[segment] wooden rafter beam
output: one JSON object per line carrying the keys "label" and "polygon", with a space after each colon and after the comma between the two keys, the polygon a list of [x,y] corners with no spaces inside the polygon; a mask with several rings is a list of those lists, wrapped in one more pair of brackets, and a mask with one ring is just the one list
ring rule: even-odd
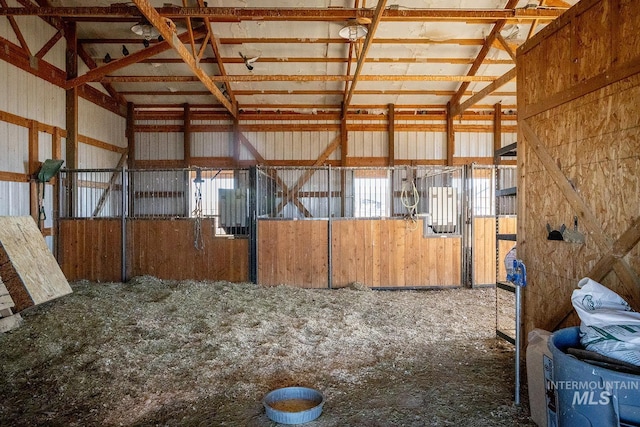
{"label": "wooden rafter beam", "polygon": [[[239,96],[264,95],[329,95],[336,96],[345,94],[342,90],[266,90],[257,89],[253,90],[236,90],[234,93]],[[423,96],[452,96],[455,91],[421,90],[382,90],[356,90],[354,94],[359,95],[400,95]],[[203,90],[166,90],[162,91],[158,90],[133,90],[129,91],[125,90],[118,92],[122,95],[158,95],[169,96],[198,95],[210,95],[210,92]],[[488,91],[495,96],[508,96],[515,97],[517,92],[498,92]],[[470,92],[466,95],[475,95]],[[482,95],[483,99],[488,93]],[[472,105],[470,105],[464,108],[468,108]]]}
{"label": "wooden rafter beam", "polygon": [[[516,61],[516,54],[507,41],[499,32],[496,36],[496,37],[500,44],[509,55],[511,58],[513,63],[517,62]],[[487,59],[485,57],[484,63],[487,64],[489,63]]]}
{"label": "wooden rafter beam", "polygon": [[[77,49],[78,55],[83,62],[88,66],[90,70],[98,68],[98,66],[93,59],[86,51],[82,45],[78,45]],[[114,100],[120,104],[126,105],[126,99],[114,89],[111,83],[105,82],[101,83],[105,89]]]}
{"label": "wooden rafter beam", "polygon": [[506,84],[516,78],[517,73],[515,67],[509,71],[466,100],[466,101],[451,108],[454,116],[460,115],[467,109],[478,103],[487,96]]}
{"label": "wooden rafter beam", "polygon": [[[89,71],[83,75],[71,80],[68,80],[65,86],[65,89],[76,87],[91,82],[98,81],[107,74],[112,73],[123,68],[171,49],[171,43],[165,39],[164,41],[139,51],[113,61]],[[187,40],[189,36],[187,32],[178,37],[179,40]]]}
{"label": "wooden rafter beam", "polygon": [[[214,58],[215,62],[218,66],[219,72],[221,76],[226,76],[227,74],[224,64],[225,61],[222,58],[219,50],[218,43],[217,39],[213,30],[212,24],[208,17],[203,19],[205,23],[209,37],[209,43],[211,47],[214,54]],[[228,95],[231,103],[237,105],[237,101],[235,97],[234,93],[230,85],[225,85],[227,95]],[[198,0],[198,5],[203,8],[204,5],[204,0]]]}
{"label": "wooden rafter beam", "polygon": [[[220,38],[216,40],[222,45],[261,44],[342,44],[346,45],[350,43],[347,39],[339,38],[287,38],[265,37],[261,38],[253,37],[240,37],[236,38]],[[422,45],[426,44],[449,45],[479,46],[484,44],[484,39],[451,39],[437,40],[425,38],[374,38],[374,44],[390,44],[394,45],[403,44],[411,44]],[[85,38],[79,40],[79,44],[116,44],[139,43],[140,38]],[[158,43],[151,39],[150,44]]]}
{"label": "wooden rafter beam", "polygon": [[237,103],[232,104],[223,94],[211,78],[199,65],[195,59],[184,45],[175,32],[175,24],[171,21],[165,18],[161,17],[158,13],[147,0],[133,0],[138,8],[150,22],[181,57],[189,68],[199,79],[202,83],[227,110],[233,117],[237,117]]}
{"label": "wooden rafter beam", "polygon": [[[484,61],[498,35],[505,25],[506,21],[502,20],[496,23],[487,37],[484,44],[474,62],[471,66],[467,74],[469,76],[476,75]],[[451,98],[450,102],[454,109],[459,104],[463,94],[469,86],[469,82],[463,82],[460,86],[457,93]],[[508,0],[505,9],[510,9],[516,6],[519,0]]]}
{"label": "wooden rafter beam", "polygon": [[[211,80],[215,82],[257,82],[280,81],[294,81],[307,82],[318,81],[322,82],[331,81],[352,81],[356,80],[367,81],[440,81],[446,82],[455,81],[469,82],[473,81],[488,82],[492,82],[499,78],[499,76],[468,76],[446,75],[359,75],[356,79],[356,75],[349,76],[343,75],[228,75],[224,76],[211,76]],[[98,75],[101,73],[95,73],[99,76],[82,82],[85,83],[90,81],[111,82],[127,82],[131,83],[150,82],[192,82],[200,80],[192,76],[114,76]],[[118,60],[119,61],[128,58],[128,56]]]}
{"label": "wooden rafter beam", "polygon": [[[32,56],[30,51],[27,43],[14,17],[8,14],[7,18],[13,31],[17,38],[22,48],[27,55]],[[3,7],[0,10],[8,8],[6,0],[0,0],[0,5]]]}
{"label": "wooden rafter beam", "polygon": [[[192,50],[192,54],[195,58],[196,57],[198,56],[195,45],[195,41],[193,33],[193,28],[191,22],[191,17],[186,17],[187,31],[189,35],[189,40]],[[187,0],[182,0],[183,6],[186,7],[187,5]]]}
{"label": "wooden rafter beam", "polygon": [[35,55],[36,58],[42,59],[46,54],[64,35],[63,31],[60,28],[42,47]]}
{"label": "wooden rafter beam", "polygon": [[[428,63],[447,64],[472,64],[475,58],[433,57],[425,57],[419,58],[411,57],[398,57],[394,58],[388,57],[370,57],[369,60],[378,63],[413,63],[424,64]],[[353,63],[357,62],[357,58],[331,57],[290,57],[286,58],[278,57],[260,57],[260,63]],[[182,63],[182,60],[178,58],[156,58],[140,61],[146,63]],[[513,60],[503,59],[486,59],[484,64],[503,65],[513,64]],[[220,61],[225,64],[244,64],[244,59],[237,57],[223,57]],[[218,58],[202,58],[199,63],[218,63]],[[131,43],[138,43],[140,40],[135,40]],[[123,41],[121,44],[127,44]]]}
{"label": "wooden rafter beam", "polygon": [[386,5],[386,0],[379,0],[368,28],[368,32],[361,50],[359,51],[358,60],[353,76],[345,76],[348,77],[352,77],[351,83],[348,90],[345,94],[342,105],[343,113],[343,117],[345,117],[356,86],[361,76],[362,68],[366,60],[367,54],[372,43],[373,38],[384,12],[384,8]]}
{"label": "wooden rafter beam", "polygon": [[[154,8],[150,6],[161,17],[170,19],[207,18],[213,22],[233,22],[262,20],[263,21],[326,21],[343,22],[350,19],[363,18],[373,19],[377,13],[370,9],[352,8],[244,8],[222,7],[168,7]],[[383,10],[379,16],[385,21],[404,22],[439,21],[485,21],[494,22],[498,20],[553,20],[564,12],[563,8],[544,9],[528,8],[516,8],[512,5],[503,9],[461,9],[456,8],[394,9]],[[20,16],[33,15],[64,18],[68,20],[96,20],[103,21],[107,19],[137,20],[145,14],[130,6],[112,6],[103,7],[44,7],[4,8],[0,11],[0,15]]]}

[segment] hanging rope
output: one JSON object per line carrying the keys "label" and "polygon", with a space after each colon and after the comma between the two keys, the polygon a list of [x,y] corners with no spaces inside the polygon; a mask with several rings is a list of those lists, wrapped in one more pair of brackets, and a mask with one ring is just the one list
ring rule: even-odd
{"label": "hanging rope", "polygon": [[191,215],[195,218],[194,227],[194,247],[198,250],[204,250],[204,241],[202,233],[202,220],[203,216],[202,203],[202,182],[201,173],[200,169],[196,169],[196,178],[194,179],[195,189],[195,202],[194,209]]}
{"label": "hanging rope", "polygon": [[411,230],[415,230],[418,226],[417,219],[417,208],[420,200],[419,193],[415,184],[414,180],[404,180],[402,184],[401,199],[402,205],[407,209],[407,213],[404,218],[412,224]]}

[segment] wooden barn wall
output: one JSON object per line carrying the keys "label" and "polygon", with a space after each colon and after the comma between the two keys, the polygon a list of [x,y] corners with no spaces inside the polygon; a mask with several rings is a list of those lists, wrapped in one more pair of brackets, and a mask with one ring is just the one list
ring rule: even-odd
{"label": "wooden barn wall", "polygon": [[[94,169],[99,168],[115,168],[127,147],[126,130],[126,119],[80,97],[79,101],[78,122],[79,135],[82,135],[78,149],[78,168]],[[96,144],[86,143],[90,141],[98,141],[104,144]]]}
{"label": "wooden barn wall", "polygon": [[[503,261],[506,255],[516,243],[511,241],[500,241],[499,247],[496,248],[496,217],[475,217],[474,222],[473,247],[473,281],[474,285],[492,285],[496,283],[496,278],[504,281],[506,278],[505,266]],[[500,217],[498,220],[498,232],[502,234],[515,234],[517,227],[517,221],[516,217]],[[496,272],[496,265],[498,269]]]}
{"label": "wooden barn wall", "polygon": [[[65,160],[66,112],[65,90],[60,87],[65,65],[65,44],[62,38],[41,59],[33,60],[38,63],[31,73],[11,63],[3,56],[0,64],[0,215],[31,215],[37,219],[36,187],[29,177],[38,171],[40,163],[49,158]],[[79,101],[79,127],[78,162],[80,167],[87,168],[115,167],[126,146],[125,130],[125,119],[80,97]],[[38,52],[58,31],[38,17],[18,15],[15,19],[27,45],[32,53]],[[44,209],[46,217],[42,225],[42,231],[50,249],[54,250],[54,192],[52,183],[45,186]],[[0,19],[0,42],[6,55],[19,49],[21,44],[7,19]]]}
{"label": "wooden barn wall", "polygon": [[[0,216],[14,216],[36,215],[32,201],[34,188],[29,183],[29,175],[38,163],[54,156],[54,141],[50,131],[52,127],[62,127],[65,123],[65,92],[57,86],[24,71],[6,61],[0,61],[0,139]],[[29,46],[42,46],[55,32],[51,27],[40,25],[33,25],[22,35]],[[53,212],[52,185],[46,185],[44,202],[47,219],[44,223],[44,232],[48,246],[53,249],[53,241],[51,236]],[[0,37],[10,42],[20,44],[7,19],[1,19],[0,24]],[[58,56],[64,64],[64,48],[54,47],[46,56],[45,60],[55,60]],[[33,17],[20,17],[21,28],[27,28],[27,24],[40,20]]]}
{"label": "wooden barn wall", "polygon": [[[359,219],[339,219],[331,222],[331,277],[332,287],[339,288],[357,282],[376,288],[429,287],[461,287],[461,237],[422,237],[422,228],[401,220]],[[284,284],[315,288],[328,288],[328,231],[329,221],[323,220],[300,221],[258,220],[258,283],[266,285]]]}
{"label": "wooden barn wall", "polygon": [[[568,11],[518,50],[518,102],[520,139],[518,148],[519,194],[518,253],[527,265],[528,285],[525,289],[524,326],[526,335],[534,326],[549,330],[579,323],[570,303],[570,297],[579,280],[586,276],[603,276],[600,281],[626,299],[636,310],[640,309],[640,250],[637,245],[627,253],[619,247],[635,245],[640,202],[640,123],[638,119],[640,90],[640,2],[633,0],[584,0]],[[562,223],[572,228],[574,215],[579,217],[578,229],[586,234],[585,244],[547,240],[546,223],[558,228]],[[599,268],[613,265],[612,259],[619,259],[615,272]],[[617,247],[615,257],[610,257],[613,247]]]}
{"label": "wooden barn wall", "polygon": [[[144,275],[150,275],[163,279],[190,280],[225,280],[235,282],[248,282],[248,240],[213,237],[211,221],[205,219],[201,222],[203,249],[196,249],[194,245],[194,220],[132,220],[127,222],[126,249],[126,278]],[[121,280],[122,268],[122,232],[120,219],[64,219],[59,221],[61,246],[59,261],[61,268],[68,280],[86,279],[100,282]]]}

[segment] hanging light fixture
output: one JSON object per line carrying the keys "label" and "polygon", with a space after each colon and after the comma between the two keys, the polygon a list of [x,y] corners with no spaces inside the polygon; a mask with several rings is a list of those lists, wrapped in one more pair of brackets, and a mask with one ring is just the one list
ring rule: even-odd
{"label": "hanging light fixture", "polygon": [[131,31],[136,34],[143,37],[147,41],[151,39],[159,36],[159,33],[155,27],[148,22],[143,21],[136,24],[131,27]]}
{"label": "hanging light fixture", "polygon": [[363,25],[353,22],[343,27],[339,32],[339,36],[352,42],[365,37],[368,33],[368,29]]}

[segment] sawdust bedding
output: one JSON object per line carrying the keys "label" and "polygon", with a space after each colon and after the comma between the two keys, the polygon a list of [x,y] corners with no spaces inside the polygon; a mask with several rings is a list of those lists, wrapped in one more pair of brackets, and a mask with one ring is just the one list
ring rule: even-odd
{"label": "sawdust bedding", "polygon": [[295,385],[318,388],[326,398],[323,414],[309,427],[350,426],[497,426],[530,425],[526,407],[513,406],[513,347],[495,339],[495,289],[420,291],[370,291],[360,286],[337,290],[310,290],[284,286],[270,287],[222,282],[164,281],[144,276],[125,283],[72,282],[73,294],[22,312],[24,325],[0,337],[0,425],[27,426],[275,426],[266,416],[260,399],[271,389]]}

